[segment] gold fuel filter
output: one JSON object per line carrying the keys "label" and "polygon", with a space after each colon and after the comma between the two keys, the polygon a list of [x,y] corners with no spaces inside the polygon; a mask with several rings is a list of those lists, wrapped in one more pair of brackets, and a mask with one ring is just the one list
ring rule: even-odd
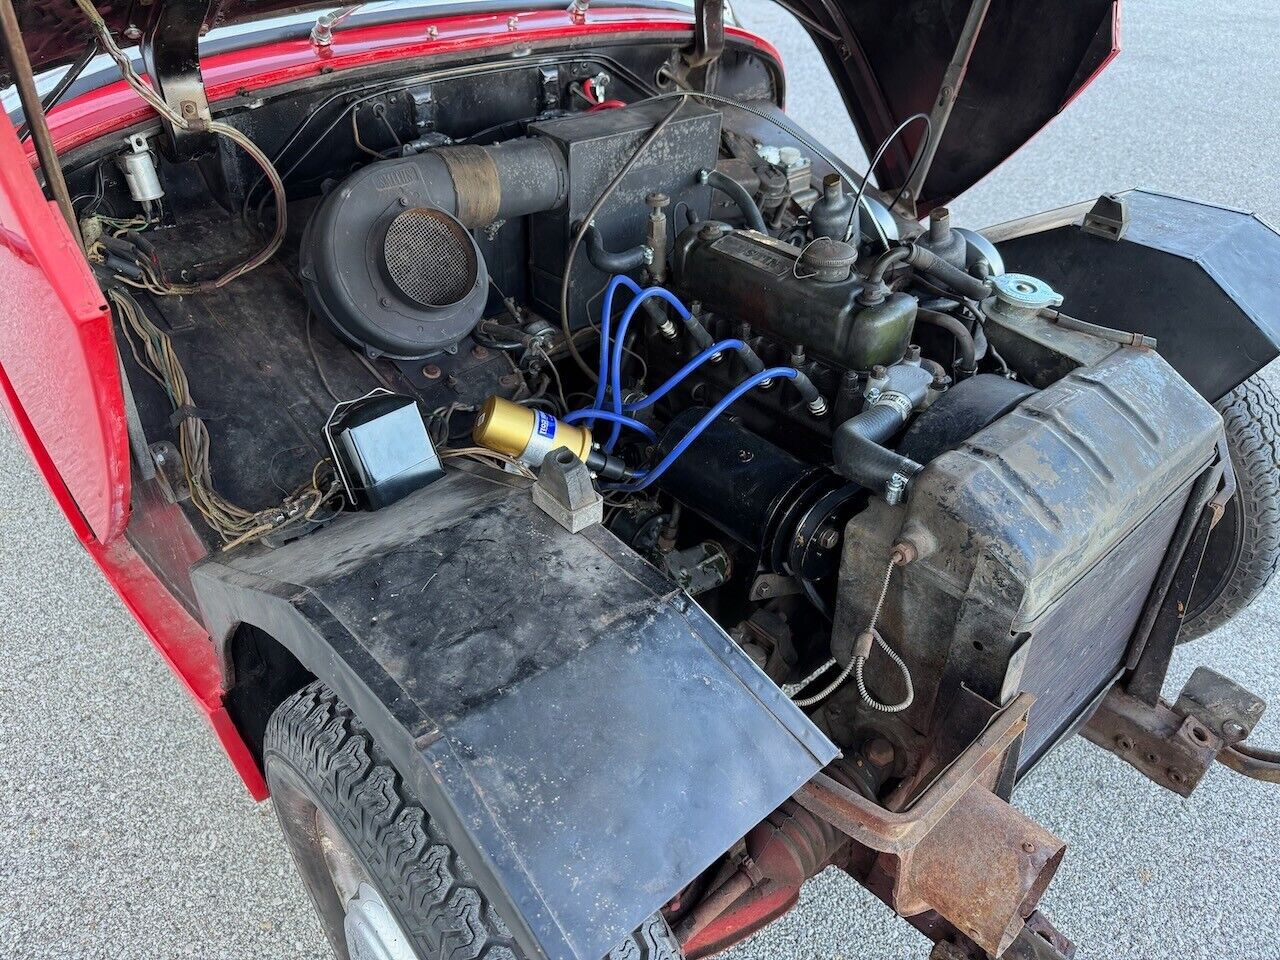
{"label": "gold fuel filter", "polygon": [[473,440],[479,446],[507,455],[531,466],[539,466],[548,453],[561,447],[566,448],[585,463],[592,449],[592,436],[587,428],[563,423],[553,416],[543,411],[526,407],[497,396],[489,396],[482,405],[473,427]]}

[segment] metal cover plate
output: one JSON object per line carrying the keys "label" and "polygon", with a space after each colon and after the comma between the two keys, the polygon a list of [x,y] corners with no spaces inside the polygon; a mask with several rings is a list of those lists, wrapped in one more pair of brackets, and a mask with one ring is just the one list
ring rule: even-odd
{"label": "metal cover plate", "polygon": [[456,473],[380,512],[336,521],[332,526],[272,552],[219,558],[196,568],[197,589],[214,637],[223,637],[241,620],[267,628],[320,677],[329,675],[448,830],[530,956],[598,960],[837,754],[836,749],[700,608],[598,526],[571,535],[534,506],[528,494]]}

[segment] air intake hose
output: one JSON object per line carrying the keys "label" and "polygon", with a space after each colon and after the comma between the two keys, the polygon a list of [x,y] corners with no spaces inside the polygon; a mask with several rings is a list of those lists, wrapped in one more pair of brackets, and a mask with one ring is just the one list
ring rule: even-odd
{"label": "air intake hose", "polygon": [[[499,220],[511,219],[557,208],[565,203],[568,195],[568,173],[565,159],[557,146],[542,138],[533,137],[506,141],[492,146],[458,145],[439,147],[402,162],[415,166],[428,191],[440,206],[452,213],[468,228],[482,227]],[[367,168],[382,171],[386,177],[395,175],[385,162]]]}

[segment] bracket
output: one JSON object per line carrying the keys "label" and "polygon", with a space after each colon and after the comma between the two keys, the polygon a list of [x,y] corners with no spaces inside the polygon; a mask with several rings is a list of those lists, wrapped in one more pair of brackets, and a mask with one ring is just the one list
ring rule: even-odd
{"label": "bracket", "polygon": [[171,159],[188,160],[211,152],[215,147],[214,136],[204,128],[212,119],[202,77],[198,44],[211,6],[211,0],[167,0],[162,4],[156,4],[141,41],[141,51],[145,67],[157,91],[167,104],[192,126],[183,129],[162,118],[169,141]]}
{"label": "bracket", "polygon": [[892,882],[886,900],[899,915],[911,917],[933,910],[992,957],[1003,955],[1021,934],[1026,921],[1060,864],[1065,844],[1009,805],[989,789],[1006,758],[1024,732],[1034,697],[1024,692],[995,714],[981,734],[904,809],[890,810],[820,773],[793,796],[799,804],[851,838],[857,845],[880,854]]}
{"label": "bracket", "polygon": [[576,533],[603,520],[603,498],[595,488],[588,467],[566,448],[561,447],[548,454],[539,468],[537,480],[532,487],[532,498],[535,504],[569,532]]}
{"label": "bracket", "polygon": [[1082,232],[1118,242],[1127,230],[1130,218],[1126,200],[1113,194],[1102,194],[1084,218],[1081,227]]}
{"label": "bracket", "polygon": [[1265,702],[1234,682],[1203,666],[1193,673],[1173,706],[1162,700],[1153,706],[1115,686],[1107,695],[1082,732],[1089,741],[1117,755],[1154,782],[1184,797],[1190,796],[1223,751],[1245,740],[1265,710]]}
{"label": "bracket", "polygon": [[681,88],[708,90],[709,75],[724,48],[725,38],[724,26],[725,0],[694,0],[695,23],[693,43],[672,57],[665,69]]}

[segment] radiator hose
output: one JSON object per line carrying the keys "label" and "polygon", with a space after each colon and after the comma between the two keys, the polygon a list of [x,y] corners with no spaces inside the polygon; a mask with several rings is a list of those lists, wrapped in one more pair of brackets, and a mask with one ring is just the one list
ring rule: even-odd
{"label": "radiator hose", "polygon": [[905,423],[909,415],[923,400],[932,381],[932,374],[920,367],[908,364],[897,364],[889,369],[884,387],[874,401],[857,414],[840,425],[833,438],[834,468],[843,476],[882,496],[890,503],[897,503],[902,499],[915,476],[923,469],[922,465],[883,446]]}

